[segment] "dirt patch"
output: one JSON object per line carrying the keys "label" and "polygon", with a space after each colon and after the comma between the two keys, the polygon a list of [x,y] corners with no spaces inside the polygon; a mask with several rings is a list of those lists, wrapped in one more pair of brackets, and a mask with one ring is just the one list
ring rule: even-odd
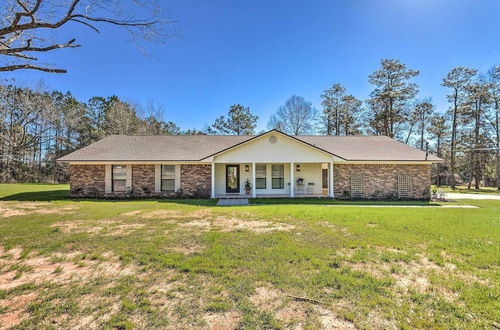
{"label": "dirt patch", "polygon": [[382,271],[383,266],[375,263],[369,262],[367,263],[348,263],[347,265],[351,270],[355,271],[366,272],[375,277],[380,278],[384,278],[385,276],[383,270]]}
{"label": "dirt patch", "polygon": [[102,226],[90,225],[89,221],[81,220],[71,220],[73,221],[62,222],[58,222],[51,225],[52,228],[57,228],[64,233],[98,233],[104,229]]}
{"label": "dirt patch", "polygon": [[210,209],[202,209],[193,211],[184,213],[180,210],[160,210],[148,212],[141,215],[142,218],[147,219],[159,219],[182,218],[201,218],[210,216],[212,213]]}
{"label": "dirt patch", "polygon": [[143,210],[136,210],[128,212],[127,212],[120,215],[127,216],[135,216],[143,212]]}
{"label": "dirt patch", "polygon": [[6,299],[0,301],[0,308],[6,309],[6,313],[0,314],[0,326],[6,328],[10,328],[15,326],[22,322],[27,316],[22,314],[24,314],[26,306],[35,299],[37,295],[33,293],[22,295]]}
{"label": "dirt patch", "polygon": [[273,231],[288,231],[295,228],[295,226],[283,223],[277,223],[266,221],[237,218],[238,217],[229,217],[219,216],[212,219],[201,219],[178,224],[184,227],[196,227],[207,230],[219,230],[222,232],[230,232],[240,230],[247,230],[262,233]]}
{"label": "dirt patch", "polygon": [[334,312],[324,307],[320,306],[315,306],[315,309],[318,315],[318,318],[321,324],[323,329],[354,329],[356,328],[354,324],[337,316]]}
{"label": "dirt patch", "polygon": [[173,251],[187,255],[189,255],[197,253],[201,251],[202,249],[202,247],[200,246],[194,245],[192,246],[178,246],[173,248]]}
{"label": "dirt patch", "polygon": [[62,232],[67,233],[100,233],[105,230],[107,232],[102,235],[109,236],[115,236],[130,235],[134,230],[142,228],[147,224],[139,223],[119,224],[123,222],[119,220],[109,219],[106,220],[100,220],[96,221],[90,220],[75,220],[62,222],[58,222],[51,225],[51,227],[55,228],[59,228]]}
{"label": "dirt patch", "polygon": [[345,320],[339,316],[333,311],[323,306],[305,301],[294,300],[282,292],[269,286],[256,287],[256,293],[250,297],[250,302],[257,306],[260,310],[272,312],[275,318],[284,323],[286,328],[302,328],[309,319],[314,318],[321,323],[321,328],[328,329],[346,329],[355,328],[354,324]]}
{"label": "dirt patch", "polygon": [[4,207],[0,207],[0,218],[4,218],[16,216],[21,216],[26,215],[30,213],[29,211],[21,210],[12,208]]}
{"label": "dirt patch", "polygon": [[49,282],[56,283],[69,283],[76,280],[80,281],[87,280],[98,277],[107,277],[126,276],[134,274],[137,272],[135,267],[129,266],[124,267],[121,263],[109,261],[83,260],[76,264],[72,262],[52,262],[51,257],[40,256],[36,257],[30,257],[21,261],[11,260],[2,260],[2,269],[8,269],[12,266],[17,266],[17,269],[23,268],[28,270],[20,273],[14,270],[5,272],[0,275],[0,290],[6,290],[11,289],[27,283],[40,284]]}
{"label": "dirt patch", "polygon": [[112,231],[106,234],[106,236],[122,236],[129,235],[136,230],[142,228],[146,226],[146,224],[141,224],[137,223],[135,224],[126,224],[115,226]]}
{"label": "dirt patch", "polygon": [[4,218],[16,216],[21,216],[33,214],[67,214],[74,210],[79,209],[75,206],[69,205],[61,206],[54,208],[55,204],[51,203],[17,202],[0,202],[0,218]]}
{"label": "dirt patch", "polygon": [[287,324],[295,324],[299,326],[305,322],[307,318],[307,312],[304,305],[300,303],[296,302],[289,302],[286,306],[278,310],[275,314],[275,318]]}
{"label": "dirt patch", "polygon": [[249,301],[261,309],[267,311],[274,310],[283,303],[283,296],[282,292],[271,287],[266,286],[256,287],[256,293],[250,297]]}
{"label": "dirt patch", "polygon": [[211,313],[205,314],[203,318],[207,324],[209,329],[216,330],[230,330],[238,328],[238,325],[241,319],[241,313],[237,311],[229,311],[224,313]]}

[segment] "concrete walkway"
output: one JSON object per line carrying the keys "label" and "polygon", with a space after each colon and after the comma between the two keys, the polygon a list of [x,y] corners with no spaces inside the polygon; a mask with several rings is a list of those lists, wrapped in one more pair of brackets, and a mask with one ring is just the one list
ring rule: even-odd
{"label": "concrete walkway", "polygon": [[217,201],[217,206],[245,206],[249,205],[249,200],[247,199],[219,199],[218,203]]}
{"label": "concrete walkway", "polygon": [[[380,208],[470,208],[478,208],[477,206],[467,205],[413,205],[362,205],[364,204],[356,205],[345,205],[339,204],[337,205],[327,205],[325,206],[334,207],[359,207]],[[318,205],[322,205],[320,204],[315,204]]]}
{"label": "concrete walkway", "polygon": [[455,200],[462,199],[487,200],[500,200],[500,195],[486,194],[478,194],[458,193],[447,193],[446,196],[447,199]]}

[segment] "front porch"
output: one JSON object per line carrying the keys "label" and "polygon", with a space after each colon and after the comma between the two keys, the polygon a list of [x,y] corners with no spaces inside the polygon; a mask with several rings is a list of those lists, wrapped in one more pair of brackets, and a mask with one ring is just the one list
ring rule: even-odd
{"label": "front porch", "polygon": [[[226,199],[244,199],[255,198],[250,194],[217,194],[216,193],[215,198]],[[256,198],[290,198],[290,194],[256,194]],[[295,194],[294,198],[326,198],[329,196],[326,194],[321,193],[323,194]]]}
{"label": "front porch", "polygon": [[289,162],[291,163],[212,163],[212,189],[211,198],[218,198],[233,199],[246,198],[312,198],[333,197],[333,167],[332,163],[301,163]]}

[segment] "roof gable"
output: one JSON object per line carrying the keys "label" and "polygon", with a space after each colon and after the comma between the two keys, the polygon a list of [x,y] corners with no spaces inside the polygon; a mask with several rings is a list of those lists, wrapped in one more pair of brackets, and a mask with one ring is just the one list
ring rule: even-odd
{"label": "roof gable", "polygon": [[215,162],[310,162],[322,162],[331,161],[335,159],[333,154],[318,147],[311,145],[306,142],[294,137],[275,130],[271,130],[239,144],[217,153],[210,157]]}

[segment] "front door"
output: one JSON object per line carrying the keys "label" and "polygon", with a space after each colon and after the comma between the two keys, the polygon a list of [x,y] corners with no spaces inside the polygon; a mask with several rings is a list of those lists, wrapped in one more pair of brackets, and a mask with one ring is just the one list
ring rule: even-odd
{"label": "front door", "polygon": [[239,165],[226,165],[226,193],[239,193],[240,191],[240,184]]}

